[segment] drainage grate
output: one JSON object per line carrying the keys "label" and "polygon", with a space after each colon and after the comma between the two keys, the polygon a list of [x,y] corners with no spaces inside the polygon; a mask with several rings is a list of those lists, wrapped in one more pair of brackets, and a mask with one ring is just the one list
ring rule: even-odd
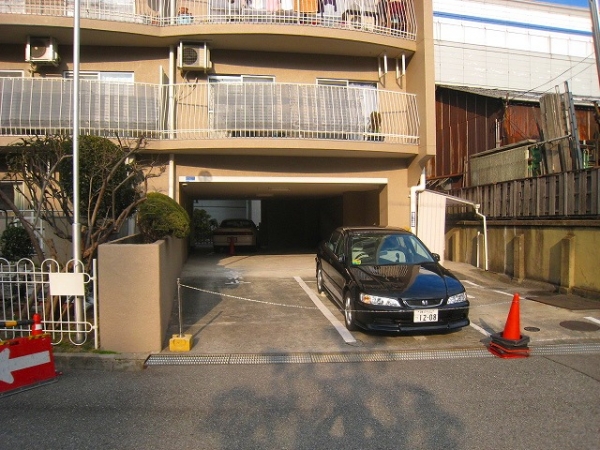
{"label": "drainage grate", "polygon": [[468,349],[464,350],[428,351],[384,352],[360,352],[326,353],[275,354],[242,354],[220,355],[186,355],[158,354],[149,356],[144,366],[173,365],[200,365],[219,364],[232,365],[255,364],[290,364],[313,363],[340,363],[363,362],[380,362],[414,360],[449,359],[459,358],[488,357],[493,356],[485,349]]}
{"label": "drainage grate", "polygon": [[[408,361],[415,360],[441,360],[467,358],[475,358],[494,357],[485,347],[475,349],[461,349],[393,352],[359,352],[325,353],[271,354],[235,354],[207,355],[157,354],[149,356],[144,366],[187,365],[245,365],[270,364],[339,363]],[[590,343],[588,344],[571,344],[549,345],[530,348],[530,356],[546,356],[551,355],[600,353],[600,343]]]}

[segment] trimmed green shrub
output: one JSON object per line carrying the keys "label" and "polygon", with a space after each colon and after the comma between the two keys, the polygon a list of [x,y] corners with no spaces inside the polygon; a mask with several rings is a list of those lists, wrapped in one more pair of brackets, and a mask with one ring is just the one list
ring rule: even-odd
{"label": "trimmed green shrub", "polygon": [[20,226],[12,225],[6,228],[0,237],[0,251],[3,257],[10,261],[17,261],[23,258],[30,258],[34,253],[34,249],[26,230]]}
{"label": "trimmed green shrub", "polygon": [[146,200],[140,205],[138,213],[138,225],[145,242],[154,242],[168,236],[172,236],[178,238],[186,238],[190,232],[190,219],[188,213],[175,201],[168,196],[164,194],[156,192],[148,193]]}
{"label": "trimmed green shrub", "polygon": [[213,230],[218,227],[218,222],[208,214],[206,210],[202,209],[194,209],[192,216],[192,244],[202,244],[211,239]]}

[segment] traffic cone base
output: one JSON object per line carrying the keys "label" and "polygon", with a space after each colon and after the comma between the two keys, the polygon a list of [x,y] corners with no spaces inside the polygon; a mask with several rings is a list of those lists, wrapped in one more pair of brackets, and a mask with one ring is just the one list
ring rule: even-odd
{"label": "traffic cone base", "polygon": [[529,356],[529,348],[527,347],[520,349],[510,349],[500,346],[493,342],[492,341],[487,349],[493,354],[501,358],[525,358]]}

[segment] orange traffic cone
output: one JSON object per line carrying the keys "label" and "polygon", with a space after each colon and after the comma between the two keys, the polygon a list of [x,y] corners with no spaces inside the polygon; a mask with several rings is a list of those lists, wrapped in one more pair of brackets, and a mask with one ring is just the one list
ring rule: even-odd
{"label": "orange traffic cone", "polygon": [[518,293],[515,293],[513,298],[507,319],[502,336],[503,338],[513,340],[518,340],[521,338],[520,325],[520,298]]}
{"label": "orange traffic cone", "polygon": [[513,299],[503,332],[492,334],[488,349],[493,354],[502,358],[521,358],[529,356],[529,350],[528,346],[529,340],[529,336],[521,335],[520,328],[520,298],[518,293],[513,295]]}
{"label": "orange traffic cone", "polygon": [[33,322],[34,322],[31,329],[31,335],[33,336],[42,335],[43,333],[43,328],[40,314],[36,313],[33,316]]}

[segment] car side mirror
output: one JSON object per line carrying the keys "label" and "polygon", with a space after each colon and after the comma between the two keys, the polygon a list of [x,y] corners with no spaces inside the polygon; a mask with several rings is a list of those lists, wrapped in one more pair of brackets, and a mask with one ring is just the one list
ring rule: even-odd
{"label": "car side mirror", "polygon": [[432,253],[432,255],[435,261],[438,262],[442,259],[441,258],[440,255],[436,253]]}

